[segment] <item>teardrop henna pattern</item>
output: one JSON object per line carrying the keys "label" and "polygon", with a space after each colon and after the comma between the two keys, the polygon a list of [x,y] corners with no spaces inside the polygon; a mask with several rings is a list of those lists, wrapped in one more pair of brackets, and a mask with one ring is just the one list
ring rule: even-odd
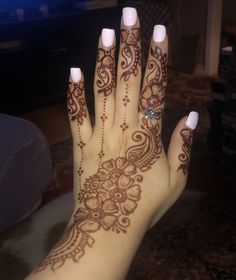
{"label": "teardrop henna pattern", "polygon": [[163,53],[162,48],[158,46],[152,46],[150,49],[150,57],[148,63],[147,68],[149,72],[145,79],[146,85],[140,95],[140,104],[142,111],[150,107],[156,109],[160,107],[164,102],[165,92],[167,84],[167,53]]}
{"label": "teardrop henna pattern", "polygon": [[186,175],[187,174],[190,160],[191,153],[191,149],[193,137],[193,132],[190,130],[185,128],[180,131],[180,134],[182,138],[183,142],[182,148],[182,152],[178,157],[181,163],[179,167],[178,166],[178,171],[181,170],[182,170],[184,175]]}
{"label": "teardrop henna pattern", "polygon": [[69,88],[67,98],[67,103],[68,111],[72,122],[73,121],[77,121],[78,126],[83,124],[83,120],[86,116],[86,110],[85,108],[86,104],[84,94],[84,82],[75,83],[71,82],[69,82]]}
{"label": "teardrop henna pattern", "polygon": [[121,76],[121,80],[123,77],[124,81],[128,81],[131,75],[137,76],[138,74],[138,68],[141,64],[141,57],[140,36],[140,28],[130,28],[126,29],[121,29],[121,41],[123,45],[121,52],[122,59],[121,64],[121,68],[123,72]]}
{"label": "teardrop henna pattern", "polygon": [[158,124],[153,124],[151,120],[143,119],[142,130],[133,133],[132,138],[135,144],[127,150],[124,157],[119,157],[103,162],[95,174],[85,179],[85,181],[78,196],[80,206],[74,215],[72,223],[68,228],[63,239],[57,243],[51,253],[47,258],[43,260],[35,271],[37,272],[49,267],[54,271],[64,265],[66,261],[71,260],[77,263],[81,257],[85,254],[86,247],[92,247],[95,241],[91,235],[99,230],[112,231],[118,233],[126,233],[131,222],[130,215],[135,212],[141,197],[142,192],[140,183],[143,181],[143,176],[139,174],[150,169],[159,157],[162,151],[162,147],[160,143],[160,133]]}
{"label": "teardrop henna pattern", "polygon": [[98,49],[97,60],[98,65],[97,70],[97,77],[96,84],[99,89],[98,88],[98,93],[103,93],[105,97],[106,96],[110,95],[115,88],[116,84],[115,69],[115,47],[114,47],[109,50],[105,50],[100,48]]}

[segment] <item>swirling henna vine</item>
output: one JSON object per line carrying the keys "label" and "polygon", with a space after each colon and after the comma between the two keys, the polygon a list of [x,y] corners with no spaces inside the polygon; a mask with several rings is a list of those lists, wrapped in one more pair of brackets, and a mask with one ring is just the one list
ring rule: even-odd
{"label": "swirling henna vine", "polygon": [[131,28],[127,29],[122,29],[121,32],[121,42],[123,45],[121,52],[122,59],[121,64],[121,68],[123,72],[121,76],[121,80],[123,77],[124,81],[128,81],[131,75],[137,76],[138,74],[138,68],[141,64],[141,57],[140,36],[140,29],[138,28]]}
{"label": "swirling henna vine", "polygon": [[183,142],[182,148],[182,152],[178,157],[181,163],[179,167],[178,166],[178,171],[181,170],[182,170],[184,175],[186,175],[187,174],[190,160],[191,152],[191,148],[193,137],[193,133],[191,130],[187,129],[182,129],[180,132]]}
{"label": "swirling henna vine", "polygon": [[167,84],[167,53],[163,53],[162,48],[157,46],[150,48],[150,55],[151,59],[149,59],[148,63],[147,68],[149,72],[145,79],[146,85],[140,95],[140,103],[141,109],[145,110],[149,107],[156,109],[160,107],[164,102],[165,92]]}
{"label": "swirling henna vine", "polygon": [[64,265],[67,260],[71,260],[76,263],[85,253],[86,247],[90,247],[94,244],[95,240],[91,235],[99,230],[112,231],[119,233],[126,233],[131,222],[129,217],[136,209],[141,198],[141,188],[140,184],[143,180],[143,176],[137,173],[139,171],[144,172],[150,169],[159,157],[162,150],[160,142],[160,133],[158,124],[153,124],[151,120],[147,120],[144,118],[141,126],[142,130],[134,132],[132,136],[135,144],[127,150],[124,157],[119,157],[103,162],[94,175],[86,178],[78,198],[80,206],[74,215],[72,225],[66,231],[64,238],[57,244],[52,252],[46,259],[41,262],[36,271],[40,271],[48,267],[54,271]]}
{"label": "swirling henna vine", "polygon": [[113,48],[109,50],[105,50],[100,48],[98,49],[97,60],[98,67],[97,68],[97,77],[96,84],[98,88],[98,93],[103,93],[105,97],[106,96],[110,95],[115,88],[116,84],[115,69],[115,47],[113,47]]}
{"label": "swirling henna vine", "polygon": [[67,104],[68,110],[71,120],[72,121],[76,121],[78,125],[82,125],[83,124],[83,120],[86,116],[86,110],[85,108],[86,104],[84,94],[84,83],[82,82],[78,83],[74,83],[70,82],[69,84],[69,88],[67,98]]}

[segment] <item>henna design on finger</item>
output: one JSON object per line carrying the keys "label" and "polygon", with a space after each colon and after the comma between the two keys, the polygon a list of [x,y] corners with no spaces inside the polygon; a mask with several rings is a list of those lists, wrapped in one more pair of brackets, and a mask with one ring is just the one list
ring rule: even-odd
{"label": "henna design on finger", "polygon": [[140,106],[143,111],[149,107],[154,108],[154,110],[158,108],[164,104],[165,95],[165,91],[167,86],[167,53],[163,53],[162,48],[158,46],[152,46],[150,49],[150,57],[147,65],[148,73],[145,79],[146,85],[140,95]]}
{"label": "henna design on finger", "polygon": [[98,155],[99,159],[99,166],[101,165],[102,159],[105,155],[104,150],[104,134],[105,122],[107,119],[106,110],[107,96],[111,94],[115,88],[116,84],[115,69],[115,47],[112,48],[108,50],[105,50],[101,48],[98,49],[97,58],[97,77],[96,84],[98,88],[98,94],[102,94],[104,95],[103,106],[103,113],[101,117],[102,125],[101,134],[102,132],[101,142],[101,146],[100,151]]}
{"label": "henna design on finger", "polygon": [[69,82],[69,88],[67,98],[67,106],[69,115],[72,122],[76,122],[76,123],[78,127],[78,132],[79,140],[78,145],[80,149],[81,154],[79,168],[78,167],[79,180],[80,186],[81,184],[81,176],[84,172],[83,168],[84,152],[83,147],[84,149],[85,144],[81,137],[80,126],[83,125],[84,120],[87,116],[86,115],[86,104],[84,94],[84,82],[75,83],[71,82]]}
{"label": "henna design on finger", "polygon": [[121,29],[121,41],[122,45],[121,54],[122,59],[121,62],[121,68],[123,71],[122,75],[121,75],[120,79],[124,79],[124,81],[128,81],[131,75],[135,76],[135,78],[138,74],[139,68],[138,68],[141,64],[141,57],[140,36],[140,28],[129,28],[127,29]]}
{"label": "henna design on finger", "polygon": [[121,142],[119,151],[119,155],[121,156],[123,147],[124,146],[125,138],[125,133],[128,128],[129,128],[129,124],[128,126],[126,118],[127,112],[127,105],[129,104],[130,100],[128,96],[128,92],[129,92],[128,86],[129,86],[127,82],[125,85],[125,95],[123,99],[123,105],[124,109],[123,122],[120,126],[120,127],[122,131]]}
{"label": "henna design on finger", "polygon": [[185,176],[187,174],[190,160],[191,153],[191,149],[193,137],[193,132],[190,130],[185,128],[180,131],[180,135],[181,135],[183,141],[182,148],[182,152],[178,157],[181,163],[178,168],[178,171],[181,170]]}
{"label": "henna design on finger", "polygon": [[63,266],[69,259],[77,263],[84,254],[87,247],[91,247],[95,242],[95,238],[91,235],[99,230],[112,231],[118,234],[126,232],[131,223],[130,217],[135,211],[141,198],[141,184],[143,180],[142,172],[146,172],[147,170],[151,169],[160,156],[162,150],[159,125],[151,120],[147,120],[143,117],[141,130],[133,133],[132,137],[134,144],[125,152],[124,156],[108,160],[102,163],[95,174],[85,179],[85,181],[78,196],[78,200],[80,206],[74,214],[72,223],[66,231],[63,239],[56,244],[51,254],[38,265],[35,272],[41,271],[49,267],[53,271]]}
{"label": "henna design on finger", "polygon": [[85,110],[86,104],[84,96],[84,82],[75,83],[71,82],[69,82],[69,88],[67,98],[67,105],[68,111],[70,118],[71,121],[76,121],[78,126],[83,124],[83,120],[86,116],[86,108]]}
{"label": "henna design on finger", "polygon": [[96,84],[98,88],[98,93],[103,93],[105,97],[106,96],[110,95],[115,88],[116,84],[115,69],[115,47],[113,47],[113,48],[109,50],[105,50],[101,48],[98,49],[97,60],[98,67],[97,68],[97,77]]}

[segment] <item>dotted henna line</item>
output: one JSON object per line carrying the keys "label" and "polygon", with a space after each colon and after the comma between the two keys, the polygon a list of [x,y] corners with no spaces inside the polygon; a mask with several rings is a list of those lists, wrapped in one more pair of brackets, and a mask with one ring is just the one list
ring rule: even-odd
{"label": "dotted henna line", "polygon": [[99,168],[101,165],[102,159],[105,155],[104,150],[104,135],[105,121],[107,120],[106,109],[107,99],[104,95],[103,106],[103,113],[101,117],[102,123],[101,134],[102,132],[101,139],[101,146],[99,154],[98,153],[99,159]]}

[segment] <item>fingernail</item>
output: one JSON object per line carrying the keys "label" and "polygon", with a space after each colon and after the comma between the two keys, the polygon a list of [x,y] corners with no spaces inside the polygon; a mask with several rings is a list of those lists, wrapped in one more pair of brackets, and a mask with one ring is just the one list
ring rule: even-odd
{"label": "fingernail", "polygon": [[78,83],[80,81],[81,77],[81,69],[79,68],[71,68],[70,71],[70,76],[72,80],[74,83]]}
{"label": "fingernail", "polygon": [[137,20],[137,12],[135,8],[130,7],[126,7],[124,8],[123,9],[123,22],[125,26],[131,26],[135,25],[135,24]]}
{"label": "fingernail", "polygon": [[105,47],[109,47],[113,45],[114,41],[115,35],[114,29],[110,29],[104,28],[103,27],[101,37],[103,46]]}
{"label": "fingernail", "polygon": [[193,111],[191,112],[190,112],[186,121],[185,124],[187,127],[193,130],[196,128],[198,122],[199,116],[199,114],[197,112]]}
{"label": "fingernail", "polygon": [[154,27],[153,34],[153,38],[154,42],[159,43],[163,41],[164,41],[164,40],[166,36],[166,29],[164,25],[155,25]]}

